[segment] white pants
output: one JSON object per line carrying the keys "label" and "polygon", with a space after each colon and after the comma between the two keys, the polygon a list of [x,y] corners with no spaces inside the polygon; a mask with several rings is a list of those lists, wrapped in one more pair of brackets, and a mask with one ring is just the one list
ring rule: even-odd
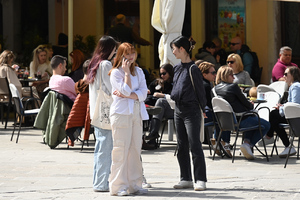
{"label": "white pants", "polygon": [[126,190],[130,193],[134,193],[142,187],[142,163],[140,157],[141,153],[142,139],[142,121],[140,111],[140,107],[139,102],[135,101],[134,108],[134,113],[130,115],[113,114],[110,119],[112,127],[113,147],[112,154],[112,158],[111,173],[109,178],[109,182],[110,194],[113,195],[117,194],[119,191]]}

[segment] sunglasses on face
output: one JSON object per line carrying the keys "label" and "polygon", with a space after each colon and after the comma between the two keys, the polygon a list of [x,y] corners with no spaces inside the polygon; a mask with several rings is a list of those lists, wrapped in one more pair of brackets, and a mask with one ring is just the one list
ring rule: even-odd
{"label": "sunglasses on face", "polygon": [[161,77],[163,75],[164,77],[167,73],[166,72],[163,72],[161,73],[160,74]]}
{"label": "sunglasses on face", "polygon": [[234,64],[235,61],[227,61],[227,64]]}
{"label": "sunglasses on face", "polygon": [[287,76],[288,74],[289,73],[284,73],[284,76]]}
{"label": "sunglasses on face", "polygon": [[230,41],[229,46],[233,45],[231,46],[234,46],[238,44],[240,43],[231,43]]}
{"label": "sunglasses on face", "polygon": [[216,75],[218,73],[215,71],[211,71],[213,72],[208,72],[211,73],[212,75]]}

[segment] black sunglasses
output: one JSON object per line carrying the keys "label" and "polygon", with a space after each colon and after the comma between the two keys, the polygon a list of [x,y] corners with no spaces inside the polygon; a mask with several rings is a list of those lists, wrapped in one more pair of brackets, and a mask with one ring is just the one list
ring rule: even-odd
{"label": "black sunglasses", "polygon": [[229,46],[233,45],[231,46],[234,46],[238,44],[240,43],[231,43],[230,41]]}
{"label": "black sunglasses", "polygon": [[284,76],[287,76],[288,73],[284,73]]}
{"label": "black sunglasses", "polygon": [[234,64],[235,61],[227,61],[227,64]]}
{"label": "black sunglasses", "polygon": [[159,76],[163,75],[164,76],[168,73],[164,72],[159,74],[161,75]]}
{"label": "black sunglasses", "polygon": [[215,71],[211,71],[213,72],[208,72],[211,73],[212,75],[216,75],[218,73]]}

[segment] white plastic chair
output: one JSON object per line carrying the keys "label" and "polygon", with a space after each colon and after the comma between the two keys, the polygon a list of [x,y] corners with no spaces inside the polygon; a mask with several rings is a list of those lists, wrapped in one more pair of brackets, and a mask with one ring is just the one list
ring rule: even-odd
{"label": "white plastic chair", "polygon": [[[284,111],[286,120],[287,120],[290,127],[290,142],[288,155],[287,155],[285,164],[284,168],[286,168],[286,167],[289,157],[290,152],[293,145],[294,138],[296,137],[300,137],[300,104],[289,102],[284,105]],[[298,138],[298,142],[297,159],[299,159],[299,146],[300,142]]]}
{"label": "white plastic chair", "polygon": [[284,81],[277,81],[272,83],[268,86],[274,89],[278,94],[279,92],[280,97],[282,97],[284,95],[284,91],[285,93],[288,89],[288,86],[286,82]]}

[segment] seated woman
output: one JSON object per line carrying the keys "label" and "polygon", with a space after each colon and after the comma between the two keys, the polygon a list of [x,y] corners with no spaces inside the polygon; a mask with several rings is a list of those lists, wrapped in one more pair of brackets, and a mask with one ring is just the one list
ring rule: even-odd
{"label": "seated woman", "polygon": [[[227,59],[227,65],[233,69],[234,79],[233,83],[248,85],[254,86],[250,76],[248,72],[244,70],[244,67],[241,58],[238,54],[233,53],[229,55]],[[248,93],[250,89],[251,88],[243,88],[244,93]]]}
{"label": "seated woman", "polygon": [[[216,84],[217,84],[213,89],[218,97],[224,98],[231,106],[234,112],[238,114],[239,113],[245,112],[253,109],[253,102],[248,101],[248,100],[243,94],[238,85],[234,83],[234,78],[233,69],[227,66],[223,66],[217,71]],[[260,139],[261,137],[259,130],[250,131],[244,132],[244,139],[243,143],[240,148],[244,156],[248,159],[255,159],[251,149]],[[246,127],[258,125],[258,117],[254,116],[249,116],[245,118],[240,122],[240,127]],[[270,123],[263,119],[260,119],[262,134],[265,135],[270,128]]]}
{"label": "seated woman", "polygon": [[[290,144],[287,134],[284,128],[279,127],[280,122],[281,123],[287,123],[286,119],[285,118],[283,109],[284,105],[280,104],[277,104],[275,108],[277,108],[275,110],[271,111],[269,118],[269,119],[271,126],[270,130],[268,132],[264,137],[265,145],[274,143],[274,131],[276,132],[279,137],[282,141],[285,147],[284,151],[279,154],[279,157],[284,158],[288,155],[289,148],[288,147]],[[300,104],[300,69],[295,66],[291,66],[286,68],[284,75],[285,80],[289,87],[288,102],[291,102]],[[291,155],[295,155],[296,151],[294,147],[292,147],[290,154]],[[263,144],[262,140],[258,142],[259,147],[260,146],[264,145]]]}
{"label": "seated woman", "polygon": [[4,50],[0,55],[0,77],[3,78],[7,77],[8,82],[14,84],[18,90],[20,95],[22,96],[22,86],[18,78],[15,70],[13,67],[13,62],[15,57],[12,51],[6,50]]}
{"label": "seated woman", "polygon": [[149,133],[150,134],[144,138],[147,140],[151,140],[147,143],[156,145],[156,141],[155,141],[159,136],[158,132],[163,118],[172,118],[174,115],[174,111],[170,106],[166,98],[166,96],[170,94],[172,90],[174,73],[173,72],[173,66],[170,64],[165,64],[161,66],[160,71],[160,75],[162,79],[158,79],[152,82],[149,87],[149,91],[148,92],[153,95],[152,100],[156,100],[155,104],[153,105],[160,107],[161,107],[161,111],[158,115],[153,115],[150,124]]}
{"label": "seated woman", "polygon": [[37,96],[42,97],[42,93],[45,88],[49,86],[48,82],[50,77],[52,74],[52,69],[50,65],[48,48],[44,45],[39,45],[33,52],[33,59],[30,64],[30,77],[34,78],[36,76],[41,75],[41,77],[42,81],[36,82],[32,84],[34,96]]}

